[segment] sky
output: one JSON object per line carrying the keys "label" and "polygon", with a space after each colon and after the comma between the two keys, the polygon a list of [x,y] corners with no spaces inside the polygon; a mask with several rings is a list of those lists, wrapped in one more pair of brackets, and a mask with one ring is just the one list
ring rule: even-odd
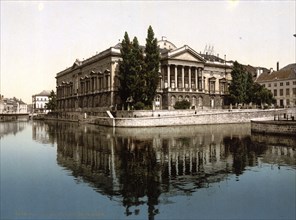
{"label": "sky", "polygon": [[214,54],[219,54],[223,59],[225,54],[228,60],[236,60],[241,63],[276,69],[276,61],[281,68],[291,63],[295,63],[296,37],[292,36],[296,33],[296,0],[287,1],[283,0],[265,1],[254,0],[250,1],[228,0],[212,1],[118,1],[13,1],[1,0],[1,53],[0,94],[7,98],[15,97],[23,100],[28,104],[32,104],[32,95],[37,94],[44,90],[56,90],[56,84],[55,76],[59,72],[71,66],[77,58],[81,60],[86,59],[116,44],[123,39],[126,30],[132,40],[135,35],[143,46],[144,45],[149,25],[153,28],[156,38],[160,39],[164,36],[178,47],[188,45],[196,51],[201,52],[210,45],[214,47]]}

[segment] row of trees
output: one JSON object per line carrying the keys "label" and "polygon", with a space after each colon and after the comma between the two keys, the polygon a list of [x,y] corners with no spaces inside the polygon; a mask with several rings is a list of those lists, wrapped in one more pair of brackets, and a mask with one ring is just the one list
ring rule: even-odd
{"label": "row of trees", "polygon": [[271,92],[263,86],[253,81],[253,77],[252,77],[251,73],[246,72],[243,66],[236,61],[235,61],[233,65],[233,69],[231,73],[232,77],[232,79],[231,83],[229,87],[229,100],[231,104],[250,104],[250,103],[258,105],[268,104],[269,105],[275,103],[275,100]]}
{"label": "row of trees", "polygon": [[121,44],[121,51],[122,61],[120,61],[119,66],[120,78],[119,76],[120,83],[119,94],[123,104],[134,103],[135,108],[138,109],[147,107],[150,108],[155,96],[159,78],[159,66],[160,60],[159,49],[157,45],[157,38],[154,37],[154,33],[152,27],[149,25],[145,48],[144,51],[140,46],[137,37],[134,37],[131,42],[127,32],[125,32],[124,38]]}

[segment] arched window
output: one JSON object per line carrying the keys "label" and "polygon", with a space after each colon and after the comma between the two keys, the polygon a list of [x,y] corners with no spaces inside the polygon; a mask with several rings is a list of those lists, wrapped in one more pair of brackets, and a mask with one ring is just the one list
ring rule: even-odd
{"label": "arched window", "polygon": [[155,100],[155,106],[158,110],[161,105],[161,97],[162,96],[158,95],[156,96],[154,102]]}
{"label": "arched window", "polygon": [[178,95],[178,101],[182,101],[183,99],[184,98],[180,95],[179,97]]}
{"label": "arched window", "polygon": [[215,101],[213,97],[211,99],[211,108],[214,108],[215,106]]}
{"label": "arched window", "polygon": [[176,102],[176,98],[177,97],[173,96],[171,98],[171,105],[174,106]]}
{"label": "arched window", "polygon": [[201,107],[203,106],[203,98],[200,96],[198,99],[198,106]]}
{"label": "arched window", "polygon": [[185,96],[185,100],[189,102],[190,102],[190,100],[189,96]]}
{"label": "arched window", "polygon": [[192,99],[192,106],[196,106],[196,96],[193,96]]}

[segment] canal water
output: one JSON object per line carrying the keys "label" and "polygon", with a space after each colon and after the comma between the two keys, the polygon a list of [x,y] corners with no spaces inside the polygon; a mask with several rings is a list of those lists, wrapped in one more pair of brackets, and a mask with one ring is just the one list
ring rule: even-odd
{"label": "canal water", "polygon": [[157,128],[108,128],[74,123],[56,122],[21,121],[0,123],[1,159],[1,219],[295,219],[296,186],[296,139],[292,137],[266,136],[250,133],[250,124],[215,125]]}

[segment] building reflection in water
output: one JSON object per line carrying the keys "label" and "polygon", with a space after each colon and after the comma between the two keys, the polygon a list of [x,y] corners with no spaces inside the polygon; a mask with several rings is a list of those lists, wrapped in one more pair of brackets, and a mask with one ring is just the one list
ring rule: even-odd
{"label": "building reflection in water", "polygon": [[27,121],[21,121],[21,120],[16,123],[14,122],[0,122],[0,139],[7,135],[13,134],[14,135],[19,132],[24,130],[28,124]]}
{"label": "building reflection in water", "polygon": [[39,143],[46,144],[50,144],[53,146],[56,141],[56,133],[61,131],[58,130],[57,124],[53,124],[51,123],[49,124],[43,121],[33,121],[32,124],[32,139],[35,141]]}
{"label": "building reflection in water", "polygon": [[[158,212],[157,204],[169,202],[170,198],[176,195],[190,195],[200,188],[210,187],[210,184],[224,180],[234,174],[241,175],[248,166],[256,166],[260,158],[269,163],[276,163],[280,161],[278,157],[278,149],[269,147],[264,143],[257,141],[252,141],[250,134],[250,125],[233,125],[197,126],[166,128],[140,128],[135,129],[121,128],[117,129],[89,126],[83,126],[73,123],[49,123],[48,129],[55,132],[48,133],[51,139],[57,141],[57,160],[59,165],[71,171],[77,182],[82,181],[86,182],[99,193],[107,196],[111,199],[118,201],[124,206],[126,215],[137,215],[140,211],[140,206],[147,205],[149,218],[153,219]],[[285,158],[280,157],[283,163],[295,166],[295,149],[291,146],[282,146],[281,151],[285,151]]]}

